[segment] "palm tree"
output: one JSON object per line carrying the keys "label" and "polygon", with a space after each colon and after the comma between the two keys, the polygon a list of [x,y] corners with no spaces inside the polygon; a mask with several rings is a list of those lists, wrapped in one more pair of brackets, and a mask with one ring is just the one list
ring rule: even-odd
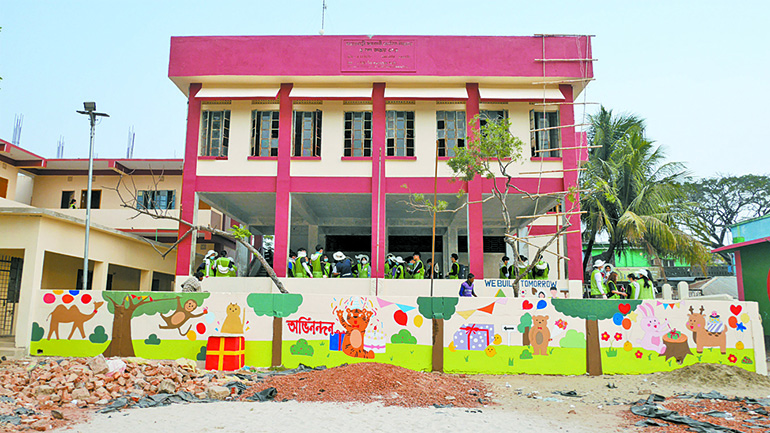
{"label": "palm tree", "polygon": [[602,107],[598,113],[590,117],[589,145],[602,147],[593,149],[585,171],[581,175],[581,189],[588,190],[581,198],[581,208],[587,212],[582,219],[587,228],[584,234],[588,243],[583,265],[587,269],[595,239],[598,234],[606,234],[609,239],[609,248],[599,256],[603,261],[613,262],[616,254],[631,246],[643,247],[656,260],[662,255],[684,259],[692,264],[704,264],[708,259],[708,252],[705,247],[677,227],[678,215],[669,208],[682,194],[678,185],[689,176],[683,164],[675,162],[666,162],[663,149],[644,137],[644,120],[632,115],[613,116],[611,111]]}

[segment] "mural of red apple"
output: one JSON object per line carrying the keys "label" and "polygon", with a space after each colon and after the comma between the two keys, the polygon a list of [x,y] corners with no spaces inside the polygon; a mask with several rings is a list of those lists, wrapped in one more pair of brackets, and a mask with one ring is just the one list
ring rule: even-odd
{"label": "mural of red apple", "polygon": [[394,314],[394,321],[398,324],[402,326],[406,326],[408,319],[407,314],[403,311],[399,309]]}

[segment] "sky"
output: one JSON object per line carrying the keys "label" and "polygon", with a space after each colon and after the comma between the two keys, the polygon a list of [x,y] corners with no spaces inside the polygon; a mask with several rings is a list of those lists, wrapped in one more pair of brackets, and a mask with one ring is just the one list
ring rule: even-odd
{"label": "sky", "polygon": [[[390,0],[386,1],[328,0],[324,26],[326,35],[477,35],[594,34],[595,79],[587,89],[587,101],[597,102],[618,113],[633,113],[647,120],[647,137],[664,146],[669,160],[684,163],[696,178],[724,174],[769,174],[770,146],[765,132],[770,110],[764,100],[770,92],[770,38],[765,28],[770,4],[759,1],[518,1]],[[182,158],[184,145],[186,98],[167,77],[170,36],[200,35],[316,35],[321,27],[321,0],[245,1],[161,1],[57,2],[0,0],[0,137],[11,142],[15,115],[23,115],[21,146],[44,157],[55,157],[58,139],[64,137],[66,158],[88,158],[88,118],[75,113],[85,101],[96,101],[98,110],[110,114],[96,128],[96,154],[102,158],[125,157],[129,127],[135,130],[134,158]],[[576,120],[583,119],[583,108],[576,105]],[[598,107],[590,105],[587,115]]]}

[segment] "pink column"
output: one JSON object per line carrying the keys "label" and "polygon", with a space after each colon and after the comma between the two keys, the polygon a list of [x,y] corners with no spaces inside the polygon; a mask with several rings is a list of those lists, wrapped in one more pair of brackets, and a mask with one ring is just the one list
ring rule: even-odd
{"label": "pink column", "polygon": [[[189,87],[187,124],[184,164],[180,205],[180,218],[185,221],[190,222],[194,221],[195,202],[198,148],[201,113],[201,102],[196,96],[202,85],[198,83],[192,83]],[[192,237],[190,235],[177,245],[176,275],[190,275],[191,271],[192,247]],[[178,230],[178,237],[183,236],[190,228],[180,223]]]}
{"label": "pink column", "polygon": [[[746,301],[744,292],[743,279],[742,265],[741,258],[740,249],[736,249],[734,252],[735,261],[737,282],[739,298],[740,301]],[[770,279],[768,282],[768,290],[770,295]]]}
{"label": "pink column", "polygon": [[[468,229],[470,272],[474,274],[477,279],[482,279],[484,267],[483,240],[483,236],[482,187],[483,179],[476,177],[468,183],[468,200],[473,203],[468,205]],[[479,108],[480,100],[478,83],[467,83],[466,86],[468,97],[466,104],[466,116],[468,120],[467,136],[470,143],[478,132],[479,124],[473,120],[479,113]]]}
{"label": "pink column", "polygon": [[273,263],[274,269],[278,277],[286,277],[287,267],[290,224],[290,168],[292,140],[292,102],[288,97],[293,85],[289,83],[282,83],[278,94],[279,102],[279,142],[277,168],[276,190],[275,237]]}
{"label": "pink column", "polygon": [[372,176],[371,180],[372,214],[372,231],[371,246],[372,256],[371,260],[372,266],[372,277],[377,278],[384,278],[384,272],[386,226],[385,193],[385,162],[386,152],[385,148],[386,134],[386,106],[384,97],[385,83],[374,83],[372,95]]}
{"label": "pink column", "polygon": [[[572,225],[569,230],[578,232],[566,234],[566,255],[571,259],[567,264],[567,277],[571,280],[582,280],[584,273],[582,269],[582,238],[580,232],[580,215],[576,214],[566,215]],[[579,149],[562,150],[563,169],[573,169],[579,167]],[[561,104],[559,111],[559,117],[562,125],[570,125],[575,124],[574,113],[574,106],[570,104]],[[561,134],[561,147],[569,148],[576,147],[574,128],[563,128],[559,130]],[[568,171],[563,174],[564,191],[578,186],[578,171]],[[565,98],[564,102],[570,103],[574,101],[572,85],[560,85],[559,88]],[[580,201],[579,194],[575,194],[575,202],[565,201],[565,210],[571,210],[576,212],[580,210]]]}

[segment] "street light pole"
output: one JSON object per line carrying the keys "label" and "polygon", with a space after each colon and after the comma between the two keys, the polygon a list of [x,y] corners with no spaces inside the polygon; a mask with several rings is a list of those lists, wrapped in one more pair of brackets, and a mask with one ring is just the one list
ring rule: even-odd
{"label": "street light pole", "polygon": [[96,106],[95,102],[84,102],[84,111],[76,111],[80,114],[88,115],[90,122],[90,142],[87,186],[86,209],[85,243],[84,250],[84,259],[82,285],[81,290],[88,290],[88,276],[89,266],[88,262],[89,252],[90,222],[90,218],[92,191],[93,169],[93,158],[95,130],[96,117],[110,117],[105,113],[96,112]]}

